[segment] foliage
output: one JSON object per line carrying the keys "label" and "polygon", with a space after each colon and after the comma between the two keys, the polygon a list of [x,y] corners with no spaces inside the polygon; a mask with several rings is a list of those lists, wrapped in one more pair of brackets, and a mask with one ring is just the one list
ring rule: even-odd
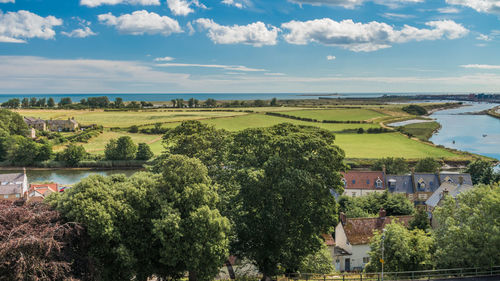
{"label": "foliage", "polygon": [[103,280],[133,280],[144,281],[153,276],[165,279],[179,279],[187,270],[194,280],[209,280],[214,277],[228,254],[228,239],[226,234],[229,230],[227,219],[221,216],[215,207],[218,200],[216,186],[211,183],[206,167],[198,160],[177,155],[161,160],[156,168],[160,173],[152,173],[138,172],[128,179],[123,175],[109,177],[93,176],[85,179],[66,192],[49,196],[48,200],[70,220],[79,222],[86,226],[91,240],[90,255],[96,259]]}
{"label": "foliage", "polygon": [[334,273],[333,259],[330,251],[327,246],[323,244],[320,250],[315,253],[308,255],[301,263],[299,268],[299,272],[304,273],[327,274]]}
{"label": "foliage", "polygon": [[139,131],[139,129],[137,125],[133,125],[129,128],[129,132],[132,133],[138,133]]}
{"label": "foliage", "polygon": [[370,262],[365,266],[365,271],[370,272],[381,272],[381,264],[380,260],[382,257],[381,249],[382,241],[382,236],[385,235],[383,243],[384,247],[384,271],[390,272],[407,271],[427,270],[433,267],[432,255],[433,249],[433,240],[431,236],[420,229],[410,230],[398,222],[393,222],[385,227],[385,232],[376,231],[374,236],[370,245]]}
{"label": "foliage", "polygon": [[37,143],[34,141],[25,137],[17,135],[13,135],[15,136],[11,136],[0,138],[0,151],[4,151],[4,160],[8,160],[10,162],[14,165],[19,166],[28,166],[38,162],[44,161],[50,159],[52,152],[52,146],[48,143]]}
{"label": "foliage", "polygon": [[55,102],[53,98],[51,97],[50,97],[47,102],[47,106],[50,108],[54,108],[55,106]]}
{"label": "foliage", "polygon": [[414,215],[413,219],[409,222],[409,227],[411,230],[416,229],[420,229],[424,231],[426,231],[430,230],[430,222],[429,217],[425,209],[418,209]]}
{"label": "foliage", "polygon": [[500,173],[495,173],[492,166],[490,162],[482,160],[476,160],[467,166],[466,172],[470,174],[473,184],[489,184],[500,181]]}
{"label": "foliage", "polygon": [[145,161],[151,159],[154,155],[150,148],[148,144],[144,143],[140,143],[139,142],[136,156],[136,160],[143,160]]}
{"label": "foliage", "polygon": [[436,248],[435,259],[438,267],[443,268],[466,267],[481,267],[494,266],[500,264],[500,226],[500,187],[496,185],[489,186],[485,185],[480,185],[469,191],[459,194],[455,200],[450,195],[445,199],[443,205],[435,209],[433,215],[437,225],[434,231],[437,249]]}
{"label": "foliage", "polygon": [[413,105],[409,105],[402,108],[402,110],[409,114],[416,115],[424,115],[428,113],[427,110],[423,107],[418,105],[412,104]]}
{"label": "foliage", "polygon": [[13,98],[1,104],[2,107],[11,108],[19,108],[20,104],[20,100],[17,98]]}
{"label": "foliage", "polygon": [[437,130],[442,126],[437,122],[423,122],[421,123],[409,124],[404,126],[398,127],[398,130],[407,135],[410,136],[418,138],[418,139],[426,141],[430,139],[436,130]]}
{"label": "foliage", "polygon": [[107,160],[131,160],[135,159],[137,150],[137,145],[135,144],[130,136],[122,136],[116,140],[114,139],[110,140],[105,149],[105,156]]}
{"label": "foliage", "polygon": [[19,206],[3,200],[0,204],[0,280],[4,281],[19,280],[38,280],[42,281],[65,280],[95,280],[91,261],[86,255],[88,247],[88,238],[82,226],[78,224],[66,222],[61,218],[58,212],[51,210],[42,203]]}
{"label": "foliage", "polygon": [[66,148],[60,155],[60,160],[64,161],[68,166],[73,167],[77,166],[79,162],[83,160],[87,153],[86,153],[85,149],[81,146],[71,144],[66,147]]}
{"label": "foliage", "polygon": [[235,251],[242,256],[254,261],[259,270],[267,277],[280,273],[280,267],[286,272],[296,272],[304,258],[320,249],[323,242],[319,235],[328,232],[336,223],[336,205],[334,197],[330,193],[330,188],[341,194],[343,188],[340,182],[341,177],[338,171],[346,169],[342,162],[344,155],[343,151],[333,144],[335,136],[330,132],[312,127],[300,127],[289,124],[283,124],[265,129],[249,129],[236,134],[229,153],[229,164],[241,189],[236,197],[235,226],[237,238],[234,244]]}
{"label": "foliage", "polygon": [[438,171],[438,170],[442,165],[442,163],[430,157],[428,157],[418,161],[415,167],[415,171],[421,173],[434,173]]}
{"label": "foliage", "polygon": [[340,196],[338,201],[339,205],[339,211],[345,213],[347,217],[351,218],[362,217],[369,217],[378,216],[380,208],[385,208],[387,216],[410,215],[414,213],[414,208],[412,202],[407,199],[403,194],[390,193],[386,191],[383,193],[378,193],[374,192],[364,196],[358,197],[351,197],[344,195]]}
{"label": "foliage", "polygon": [[408,173],[409,169],[407,162],[402,158],[395,158],[390,157],[386,158],[383,158],[376,161],[372,167],[372,170],[377,171],[382,171],[384,167],[385,167],[387,175],[388,174],[394,174],[398,175]]}
{"label": "foliage", "polygon": [[64,107],[68,106],[72,104],[72,99],[69,97],[64,97],[62,98],[61,98],[58,104],[59,107]]}
{"label": "foliage", "polygon": [[11,135],[26,135],[28,128],[25,122],[24,121],[22,116],[17,113],[4,109],[0,109],[0,129],[2,129]]}

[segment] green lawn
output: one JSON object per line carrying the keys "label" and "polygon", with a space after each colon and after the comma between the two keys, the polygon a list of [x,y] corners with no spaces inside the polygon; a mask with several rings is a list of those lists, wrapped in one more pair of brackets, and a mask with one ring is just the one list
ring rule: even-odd
{"label": "green lawn", "polygon": [[80,123],[85,125],[92,124],[102,125],[105,127],[117,127],[126,128],[135,125],[144,125],[157,123],[172,122],[187,120],[202,119],[218,117],[237,116],[248,114],[240,112],[206,111],[177,110],[133,111],[106,112],[102,110],[89,111],[85,110],[34,110],[25,109],[16,111],[24,116],[38,117],[44,119],[58,119],[62,120],[74,117]]}
{"label": "green lawn", "polygon": [[408,133],[417,138],[423,140],[427,140],[433,135],[434,131],[438,130],[440,128],[440,124],[437,122],[423,122],[425,123],[420,123],[410,124],[402,127],[402,131],[405,133]]}
{"label": "green lawn", "polygon": [[[216,128],[225,129],[229,131],[237,131],[249,128],[268,127],[282,123],[290,123],[298,125],[317,126],[329,130],[338,132],[347,129],[362,128],[366,129],[371,128],[378,128],[378,124],[339,124],[323,123],[309,122],[280,117],[273,116],[262,114],[250,114],[241,116],[226,118],[218,118],[200,121],[210,125],[214,125]],[[169,124],[169,126],[174,126],[177,124]]]}
{"label": "green lawn", "polygon": [[106,144],[112,139],[116,139],[122,136],[130,136],[135,144],[142,143],[148,143],[151,147],[154,153],[157,154],[161,152],[161,135],[132,134],[125,132],[117,132],[105,131],[104,133],[95,138],[93,138],[87,143],[81,143],[87,152],[94,154],[103,154]]}
{"label": "green lawn", "polygon": [[362,121],[380,117],[387,116],[386,115],[370,109],[359,109],[355,108],[351,109],[340,108],[336,109],[325,109],[307,110],[280,112],[284,114],[305,118],[309,118],[319,120],[324,120],[347,121]]}
{"label": "green lawn", "polygon": [[408,159],[416,159],[428,157],[439,158],[462,158],[462,156],[446,150],[412,140],[405,136],[398,133],[387,133],[383,134],[336,134],[336,144],[340,146],[346,153],[346,158],[357,158],[374,159],[388,157],[400,157]]}

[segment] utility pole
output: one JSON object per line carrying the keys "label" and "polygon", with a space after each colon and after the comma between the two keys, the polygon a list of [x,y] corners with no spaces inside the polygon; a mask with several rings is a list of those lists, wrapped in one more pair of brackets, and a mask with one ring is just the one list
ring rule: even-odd
{"label": "utility pole", "polygon": [[385,231],[386,231],[385,228],[383,230],[381,244],[381,256],[382,256],[380,260],[381,264],[381,270],[382,268],[381,275],[381,281],[385,280],[384,279],[384,262],[385,264],[384,255],[384,249]]}

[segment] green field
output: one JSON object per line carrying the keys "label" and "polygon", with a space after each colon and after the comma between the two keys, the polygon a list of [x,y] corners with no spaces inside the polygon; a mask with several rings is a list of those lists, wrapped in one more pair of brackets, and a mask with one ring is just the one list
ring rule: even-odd
{"label": "green field", "polygon": [[24,116],[37,117],[44,119],[58,119],[62,120],[74,117],[80,123],[85,125],[96,124],[106,127],[118,127],[125,128],[134,125],[144,125],[157,123],[174,122],[189,120],[204,119],[218,117],[238,116],[248,114],[243,112],[206,111],[176,110],[134,111],[126,111],[106,112],[102,110],[91,111],[83,110],[23,110],[16,111]]}
{"label": "green field", "polygon": [[402,132],[406,134],[409,134],[419,139],[423,140],[427,140],[432,136],[434,132],[440,128],[440,124],[437,122],[426,122],[422,123],[419,123],[411,124],[404,126],[401,127]]}
{"label": "green field", "polygon": [[382,134],[337,134],[335,143],[341,147],[346,153],[346,158],[355,158],[372,159],[388,157],[401,157],[407,159],[416,159],[428,157],[439,158],[463,158],[463,156],[434,146],[412,140],[405,136],[398,133],[386,133]]}
{"label": "green field", "polygon": [[347,129],[364,128],[364,129],[373,128],[378,128],[378,124],[341,124],[323,123],[309,122],[261,114],[250,114],[241,116],[226,118],[219,118],[200,121],[220,129],[225,129],[229,131],[237,131],[249,128],[268,127],[282,123],[290,123],[298,125],[315,126],[337,132]]}
{"label": "green field", "polygon": [[336,109],[311,110],[289,111],[281,112],[281,113],[298,117],[305,118],[309,118],[319,120],[352,121],[362,121],[382,117],[386,116],[386,115],[370,109],[359,109],[355,108],[351,109],[340,108]]}
{"label": "green field", "polygon": [[[161,141],[161,135],[134,134],[125,132],[118,132],[106,131],[100,135],[96,137],[91,139],[88,143],[75,143],[81,145],[86,149],[86,151],[92,154],[103,154],[106,144],[112,139],[116,139],[122,136],[130,136],[136,144],[141,143],[145,143],[149,144],[155,154],[159,154],[162,150]],[[54,148],[56,151],[60,150],[64,148],[59,146]]]}

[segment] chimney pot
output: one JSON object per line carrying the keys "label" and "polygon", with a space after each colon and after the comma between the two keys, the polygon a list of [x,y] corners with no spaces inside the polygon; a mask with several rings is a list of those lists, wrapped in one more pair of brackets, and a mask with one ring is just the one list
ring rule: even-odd
{"label": "chimney pot", "polygon": [[379,217],[381,218],[385,218],[386,216],[386,211],[382,208],[380,208],[379,213]]}

